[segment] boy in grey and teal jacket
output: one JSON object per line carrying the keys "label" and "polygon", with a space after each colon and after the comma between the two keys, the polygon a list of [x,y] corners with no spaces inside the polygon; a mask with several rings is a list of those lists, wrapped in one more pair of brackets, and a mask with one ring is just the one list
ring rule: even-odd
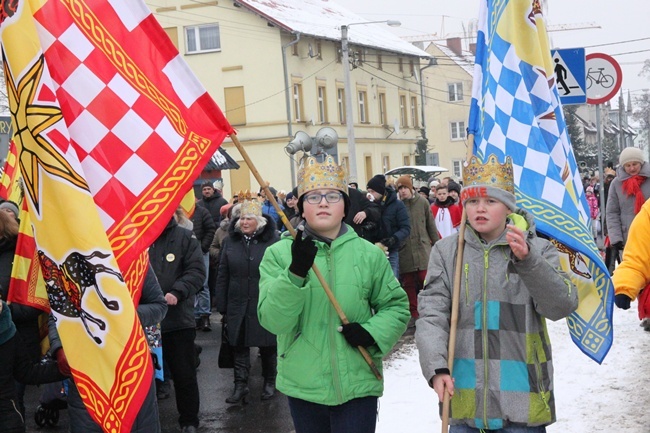
{"label": "boy in grey and teal jacket", "polygon": [[[464,238],[457,334],[453,367],[453,382],[449,379],[448,350],[452,293],[459,233],[445,238],[434,245],[429,262],[425,288],[419,295],[419,319],[416,324],[416,338],[423,374],[442,400],[445,385],[452,395],[450,423],[454,432],[454,425],[463,425],[471,428],[497,430],[510,426],[531,427],[550,425],[556,419],[552,377],[553,373],[551,347],[545,319],[558,320],[567,316],[578,307],[577,289],[560,269],[558,252],[550,242],[536,236],[533,218],[523,210],[516,208],[514,194],[495,185],[485,184],[486,175],[473,184],[469,175],[469,186],[461,195],[468,217]],[[485,208],[498,205],[504,209],[499,222]],[[487,237],[485,227],[494,222],[494,229]]]}

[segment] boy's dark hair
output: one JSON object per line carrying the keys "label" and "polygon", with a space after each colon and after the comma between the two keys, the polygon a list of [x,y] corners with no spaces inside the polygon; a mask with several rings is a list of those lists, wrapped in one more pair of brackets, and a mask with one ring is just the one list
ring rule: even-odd
{"label": "boy's dark hair", "polygon": [[435,189],[436,193],[441,190],[443,190],[443,189],[448,191],[448,186],[443,184],[438,184]]}

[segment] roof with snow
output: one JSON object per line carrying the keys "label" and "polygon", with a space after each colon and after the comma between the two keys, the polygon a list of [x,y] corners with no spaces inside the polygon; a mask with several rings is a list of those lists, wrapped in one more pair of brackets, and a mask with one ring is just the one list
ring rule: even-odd
{"label": "roof with snow", "polygon": [[445,45],[437,43],[432,43],[440,50],[455,63],[460,67],[464,69],[470,76],[473,76],[474,72],[475,55],[472,52],[463,50],[462,55],[458,55],[451,49]]}
{"label": "roof with snow", "polygon": [[[359,23],[367,23],[369,20],[350,11],[330,0],[234,0],[240,5],[256,13],[278,27],[293,33],[300,33],[318,38],[336,41],[341,41],[341,26]],[[353,25],[349,28],[348,37],[350,44],[358,45],[402,54],[428,58],[431,57],[428,53],[403,40],[386,29],[386,23],[376,24]]]}

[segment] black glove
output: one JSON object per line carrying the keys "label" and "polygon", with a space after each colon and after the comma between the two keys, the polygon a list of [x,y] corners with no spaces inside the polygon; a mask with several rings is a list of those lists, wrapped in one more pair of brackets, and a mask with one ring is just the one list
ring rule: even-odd
{"label": "black glove", "polygon": [[617,307],[624,310],[628,310],[630,307],[631,298],[624,294],[618,294],[616,295],[615,296],[615,303]]}
{"label": "black glove", "polygon": [[292,255],[292,261],[289,267],[289,271],[302,278],[305,278],[315,259],[318,249],[310,235],[303,239],[303,230],[298,230],[295,238],[293,241],[291,249]]}
{"label": "black glove", "polygon": [[358,323],[352,322],[341,326],[341,332],[346,340],[351,346],[356,347],[360,346],[367,347],[375,344],[375,340],[369,332]]}
{"label": "black glove", "polygon": [[613,244],[612,245],[613,248],[619,251],[623,251],[624,247],[624,245],[623,241],[619,241]]}
{"label": "black glove", "polygon": [[390,249],[391,248],[395,245],[397,244],[398,240],[395,236],[391,236],[383,239],[379,242],[381,243],[385,246]]}

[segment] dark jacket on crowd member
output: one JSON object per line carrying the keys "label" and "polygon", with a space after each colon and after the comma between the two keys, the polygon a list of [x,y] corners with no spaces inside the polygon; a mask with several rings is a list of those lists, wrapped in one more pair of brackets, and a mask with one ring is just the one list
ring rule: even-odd
{"label": "dark jacket on crowd member", "polygon": [[10,309],[3,300],[0,315],[0,433],[21,433],[26,431],[22,415],[18,409],[15,381],[27,384],[37,384],[53,382],[62,380],[66,377],[61,375],[55,362],[43,364],[32,360],[20,335],[16,332],[16,328],[12,320]]}
{"label": "dark jacket on crowd member", "polygon": [[379,203],[381,211],[381,234],[380,239],[394,237],[398,240],[393,246],[389,247],[389,252],[397,251],[409,235],[411,230],[408,213],[404,204],[397,197],[397,193],[392,188],[386,188],[384,195]]}
{"label": "dark jacket on crowd member", "polygon": [[209,252],[210,245],[213,239],[217,227],[208,210],[200,206],[195,206],[194,214],[192,215],[193,231],[197,239],[201,245],[201,249],[204,254]]}
{"label": "dark jacket on crowd member", "polygon": [[216,227],[221,219],[220,210],[222,206],[228,203],[228,202],[216,189],[211,197],[204,197],[196,203],[197,205],[206,208],[210,213],[214,222]]}
{"label": "dark jacket on crowd member", "polygon": [[268,214],[262,214],[267,223],[260,232],[255,234],[247,241],[246,237],[239,231],[235,230],[235,225],[239,218],[234,218],[229,227],[229,236],[223,239],[216,290],[217,310],[227,316],[229,340],[233,345],[240,343],[240,331],[244,332],[242,345],[248,347],[263,347],[276,345],[276,337],[261,326],[258,319],[257,310],[259,295],[259,280],[260,276],[259,267],[267,247],[279,240],[274,221]]}
{"label": "dark jacket on crowd member", "polygon": [[171,293],[178,299],[178,304],[169,307],[166,317],[162,322],[161,327],[163,333],[182,329],[195,328],[196,324],[194,316],[194,302],[196,293],[203,287],[206,271],[200,246],[193,232],[179,227],[173,217],[160,236],[154,241],[149,250],[150,262],[164,294]]}
{"label": "dark jacket on crowd member", "polygon": [[[350,206],[345,218],[344,222],[352,227],[359,236],[373,243],[379,241],[379,232],[381,216],[381,212],[379,206],[375,203],[367,199],[366,195],[357,189],[352,188],[348,188],[348,193],[350,201]],[[353,220],[356,214],[363,210],[366,214],[366,219],[360,224],[355,224]]]}
{"label": "dark jacket on crowd member", "polygon": [[[7,306],[11,312],[12,319],[33,362],[41,357],[40,340],[38,318],[42,311],[33,307],[16,303],[12,303]],[[4,238],[0,240],[0,298],[4,300],[8,300],[8,292],[15,253],[16,243],[16,238],[12,239]]]}
{"label": "dark jacket on crowd member", "polygon": [[[163,320],[168,309],[164,296],[152,267],[149,266],[145,278],[137,310],[138,317],[143,327],[155,325]],[[91,418],[82,401],[77,388],[71,379],[68,390],[68,412],[70,419],[69,433],[103,433],[102,428]],[[155,433],[160,432],[159,414],[153,377],[147,395],[131,429],[132,433]],[[50,351],[53,355],[62,347],[59,335],[51,315],[49,323],[49,336],[51,347]]]}

